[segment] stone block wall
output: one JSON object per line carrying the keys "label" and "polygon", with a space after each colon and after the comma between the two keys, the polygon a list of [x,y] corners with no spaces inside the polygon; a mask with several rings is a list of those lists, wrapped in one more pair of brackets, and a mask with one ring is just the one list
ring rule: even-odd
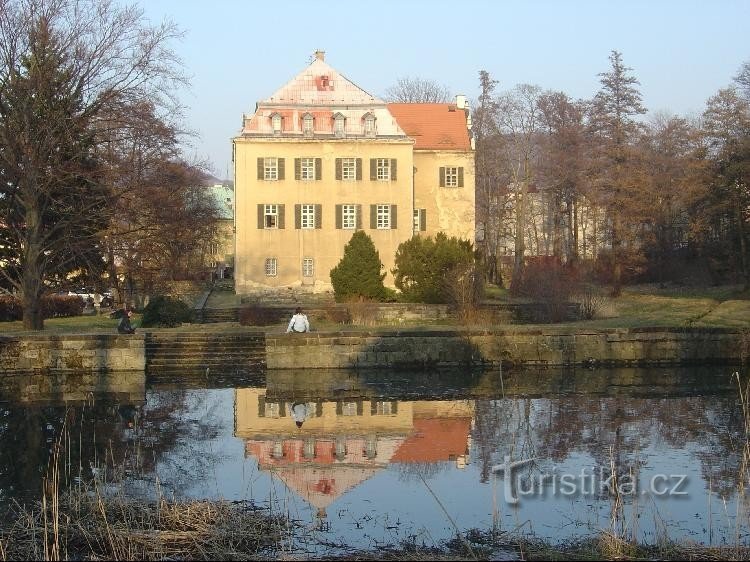
{"label": "stone block wall", "polygon": [[572,333],[561,329],[537,330],[518,329],[511,331],[470,330],[464,331],[438,330],[348,332],[266,335],[266,364],[269,369],[428,367],[437,366],[517,364],[547,366],[584,365],[632,366],[639,365],[675,365],[737,363],[747,359],[748,335],[740,331],[716,329],[667,330],[663,329],[614,329]]}
{"label": "stone block wall", "polygon": [[144,338],[143,334],[126,335],[104,334],[94,335],[88,334],[67,334],[58,335],[0,336],[0,374],[36,371],[61,372],[79,372],[145,371],[145,353]]}

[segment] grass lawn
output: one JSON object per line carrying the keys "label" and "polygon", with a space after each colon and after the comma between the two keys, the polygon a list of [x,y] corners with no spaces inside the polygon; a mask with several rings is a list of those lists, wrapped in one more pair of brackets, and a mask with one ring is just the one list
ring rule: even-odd
{"label": "grass lawn", "polygon": [[[741,286],[706,287],[702,289],[678,287],[662,288],[652,285],[626,287],[621,296],[616,299],[604,298],[602,307],[603,317],[593,320],[570,322],[553,326],[577,329],[652,327],[718,327],[750,329],[750,294],[741,292]],[[45,333],[115,333],[118,320],[110,319],[107,314],[99,315],[49,319],[45,321]],[[445,321],[419,324],[411,322],[403,325],[371,326],[353,326],[312,319],[312,331],[321,332],[328,331],[386,329],[417,329],[422,326],[434,329],[449,329],[456,326]],[[248,328],[235,323],[219,323],[215,324],[185,324],[177,328],[148,328],[148,331],[242,331]],[[506,290],[491,286],[487,292],[487,302],[511,302]],[[22,322],[0,322],[0,334],[13,334],[34,333],[22,331]],[[286,321],[274,326],[263,327],[265,331],[273,333],[283,332],[286,328]],[[228,306],[236,297],[230,293],[226,293],[221,304]],[[137,313],[131,323],[139,330],[141,317]],[[476,328],[497,327],[493,324],[476,324]],[[548,327],[554,325],[546,324],[537,327]]]}

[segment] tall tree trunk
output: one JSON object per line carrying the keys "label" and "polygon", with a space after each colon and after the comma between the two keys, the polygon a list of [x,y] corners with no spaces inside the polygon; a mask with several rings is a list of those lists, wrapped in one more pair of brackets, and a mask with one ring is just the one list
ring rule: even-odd
{"label": "tall tree trunk", "polygon": [[516,212],[516,227],[514,249],[514,265],[511,283],[511,292],[517,293],[520,288],[523,273],[525,250],[526,203],[528,186],[525,180],[521,186],[521,192],[516,194],[515,206]]}

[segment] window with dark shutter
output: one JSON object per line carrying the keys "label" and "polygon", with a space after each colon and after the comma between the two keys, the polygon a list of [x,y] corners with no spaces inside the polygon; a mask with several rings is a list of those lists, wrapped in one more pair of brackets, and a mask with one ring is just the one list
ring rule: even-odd
{"label": "window with dark shutter", "polygon": [[315,213],[314,217],[315,229],[322,229],[322,204],[314,204],[314,213]]}
{"label": "window with dark shutter", "polygon": [[377,227],[377,205],[371,204],[370,207],[370,229],[376,229]]}
{"label": "window with dark shutter", "polygon": [[464,185],[464,168],[459,166],[458,171],[458,187],[463,187]]}
{"label": "window with dark shutter", "polygon": [[397,159],[391,159],[390,170],[390,180],[392,181],[396,181],[397,179]]}
{"label": "window with dark shutter", "polygon": [[392,229],[396,229],[397,227],[397,205],[391,205],[390,214],[390,228]]}
{"label": "window with dark shutter", "polygon": [[370,180],[373,181],[377,181],[377,159],[370,159]]}
{"label": "window with dark shutter", "polygon": [[322,159],[320,158],[315,158],[315,179],[317,180],[321,180],[322,178]]}
{"label": "window with dark shutter", "polygon": [[295,229],[301,229],[301,204],[295,204],[294,207],[294,213]]}
{"label": "window with dark shutter", "polygon": [[280,229],[284,229],[285,227],[285,206],[284,204],[280,204],[279,206],[278,204],[278,228]]}
{"label": "window with dark shutter", "polygon": [[426,231],[426,209],[419,209],[419,230],[422,231]]}
{"label": "window with dark shutter", "polygon": [[279,158],[278,161],[278,179],[280,180],[284,180],[285,178],[285,159],[283,158]]}
{"label": "window with dark shutter", "polygon": [[337,204],[336,206],[335,204],[335,228],[338,229],[342,229],[342,212],[343,207],[341,204]]}
{"label": "window with dark shutter", "polygon": [[355,228],[359,230],[363,229],[362,228],[362,205],[357,203],[356,207],[355,224]]}
{"label": "window with dark shutter", "polygon": [[301,158],[295,158],[294,161],[294,179],[297,180],[301,180]]}
{"label": "window with dark shutter", "polygon": [[357,157],[356,162],[356,180],[361,182],[362,178],[362,159]]}
{"label": "window with dark shutter", "polygon": [[263,180],[264,178],[264,158],[258,156],[257,161],[257,179],[259,180]]}
{"label": "window with dark shutter", "polygon": [[259,229],[263,229],[264,227],[264,205],[262,204],[258,204],[257,207],[257,228]]}
{"label": "window with dark shutter", "polygon": [[445,187],[445,167],[440,167],[439,170],[439,186],[441,187]]}
{"label": "window with dark shutter", "polygon": [[335,161],[335,179],[340,181],[341,179],[342,181],[342,158],[336,158]]}

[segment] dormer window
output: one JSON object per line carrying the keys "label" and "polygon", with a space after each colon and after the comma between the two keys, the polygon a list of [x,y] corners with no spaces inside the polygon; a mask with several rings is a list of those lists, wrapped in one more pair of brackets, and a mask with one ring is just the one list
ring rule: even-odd
{"label": "dormer window", "polygon": [[345,117],[340,113],[336,113],[334,116],[334,133],[335,137],[339,138],[343,138],[345,135]]}
{"label": "dormer window", "polygon": [[281,134],[282,126],[282,119],[280,114],[276,113],[271,115],[271,121],[273,133],[277,135]]}
{"label": "dormer window", "polygon": [[375,137],[375,118],[373,114],[369,113],[364,116],[364,135],[367,137]]}
{"label": "dormer window", "polygon": [[308,113],[303,116],[303,135],[306,137],[312,137],[314,133],[314,117]]}

